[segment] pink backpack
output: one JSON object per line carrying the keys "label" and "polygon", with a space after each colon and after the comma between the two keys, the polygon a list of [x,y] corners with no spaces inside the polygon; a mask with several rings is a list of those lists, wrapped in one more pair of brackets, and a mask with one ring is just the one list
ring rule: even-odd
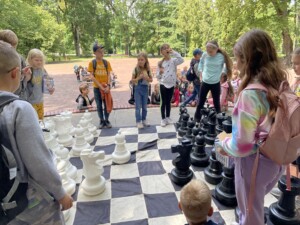
{"label": "pink backpack", "polygon": [[[280,165],[286,165],[287,184],[287,188],[289,191],[291,187],[290,174],[290,169],[289,164],[296,160],[300,153],[300,98],[297,97],[295,93],[291,91],[288,81],[283,81],[280,86],[279,91],[279,96],[281,103],[283,107],[278,107],[275,115],[275,119],[271,127],[271,129],[266,139],[261,142],[255,161],[251,179],[251,184],[249,196],[249,209],[251,209],[253,200],[254,190],[259,158],[259,153],[261,153],[265,156],[269,158],[273,161]],[[268,92],[267,88],[260,84],[250,84],[244,89],[258,89],[263,91]]]}

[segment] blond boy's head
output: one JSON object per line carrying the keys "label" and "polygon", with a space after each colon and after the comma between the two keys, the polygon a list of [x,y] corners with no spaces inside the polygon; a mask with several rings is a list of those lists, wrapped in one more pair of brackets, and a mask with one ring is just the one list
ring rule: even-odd
{"label": "blond boy's head", "polygon": [[88,85],[85,83],[83,83],[79,85],[79,89],[80,93],[83,93],[84,90],[88,89]]}
{"label": "blond boy's head", "polygon": [[211,216],[213,212],[213,210],[211,206],[211,195],[210,191],[208,187],[203,181],[197,180],[193,180],[186,185],[185,185],[181,191],[180,198],[179,207],[183,212],[189,224],[196,224],[201,222],[205,222],[207,220],[207,216]]}
{"label": "blond boy's head", "polygon": [[12,45],[12,47],[16,48],[18,44],[18,38],[17,36],[13,31],[9,30],[0,30],[0,40],[1,40],[8,43]]}

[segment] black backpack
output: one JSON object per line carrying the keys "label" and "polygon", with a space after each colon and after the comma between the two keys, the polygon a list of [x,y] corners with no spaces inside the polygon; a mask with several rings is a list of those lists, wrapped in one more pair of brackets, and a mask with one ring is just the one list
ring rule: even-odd
{"label": "black backpack", "polygon": [[191,66],[188,70],[186,74],[186,79],[191,82],[195,80],[196,78],[196,73],[194,71],[193,67]]}
{"label": "black backpack", "polygon": [[[18,170],[16,161],[13,153],[9,150],[10,146],[5,146],[3,143],[3,133],[0,136],[0,198],[1,202],[0,209],[0,225],[6,224],[13,219],[20,213],[25,210],[28,205],[28,200],[26,194],[28,186],[28,183],[19,183],[18,174]],[[0,114],[4,107],[4,106],[15,100],[20,98],[13,96],[6,96],[1,98],[0,107]]]}
{"label": "black backpack", "polygon": [[[96,59],[94,59],[92,60],[93,68],[93,73],[95,73],[96,69],[97,63]],[[108,65],[107,60],[103,59],[102,60],[106,70],[108,76]]]}

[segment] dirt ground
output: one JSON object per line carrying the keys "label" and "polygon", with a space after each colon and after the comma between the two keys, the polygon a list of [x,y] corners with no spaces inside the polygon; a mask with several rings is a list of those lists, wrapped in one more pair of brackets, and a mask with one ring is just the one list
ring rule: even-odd
{"label": "dirt ground", "polygon": [[[45,115],[51,115],[59,113],[65,110],[75,110],[77,106],[75,100],[79,93],[78,87],[80,83],[77,82],[76,77],[73,71],[73,68],[75,64],[84,66],[88,66],[88,62],[91,60],[86,60],[82,61],[75,61],[59,63],[55,63],[47,64],[45,67],[49,74],[54,77],[55,85],[55,91],[53,95],[44,95],[45,101]],[[132,107],[128,102],[130,95],[129,81],[131,77],[132,72],[137,63],[137,59],[133,58],[122,58],[118,59],[114,58],[106,58],[111,64],[113,70],[116,75],[117,73],[117,84],[115,89],[112,89],[112,93],[114,101],[114,109],[127,108]],[[155,70],[157,63],[160,59],[158,58],[150,58],[149,60],[151,68]],[[178,70],[182,70],[184,66],[188,66],[190,61],[191,60],[185,60],[184,63],[178,66]],[[290,74],[290,81],[292,82],[295,76],[294,72],[291,70],[289,70]],[[89,95],[91,98],[93,94],[92,88]],[[158,82],[154,79],[153,85]]]}

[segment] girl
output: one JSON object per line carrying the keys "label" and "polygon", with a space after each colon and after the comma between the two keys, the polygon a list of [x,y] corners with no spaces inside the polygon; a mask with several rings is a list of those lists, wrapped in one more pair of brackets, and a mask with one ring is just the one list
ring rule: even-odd
{"label": "girl", "polygon": [[28,54],[27,59],[27,63],[31,68],[32,72],[32,76],[27,85],[27,93],[28,97],[27,101],[32,104],[33,107],[36,111],[38,115],[39,120],[43,120],[44,116],[44,103],[43,94],[48,92],[51,96],[52,95],[55,89],[54,90],[54,85],[53,78],[50,77],[44,68],[45,61],[45,57],[42,51],[38,49],[31,49]]}
{"label": "girl", "polygon": [[292,84],[292,89],[296,94],[299,98],[300,96],[300,48],[296,48],[294,52],[292,58],[293,68],[297,76],[295,81],[293,85]]}
{"label": "girl", "polygon": [[157,84],[159,83],[155,84],[154,91],[152,92],[151,99],[151,104],[158,105],[160,104],[160,95],[159,88],[159,84]]}
{"label": "girl", "polygon": [[[179,53],[176,52],[172,50],[168,44],[163,44],[160,49],[162,56],[163,54],[163,58],[158,64],[157,77],[159,81],[160,84],[161,102],[161,125],[163,127],[173,122],[170,118],[171,106],[171,100],[173,95],[174,89],[175,83],[176,85],[177,73],[177,65],[180,65],[184,60]],[[173,56],[176,58],[171,58],[171,56]]]}
{"label": "girl", "polygon": [[[220,94],[221,90],[220,85],[220,78],[222,73],[226,73],[229,80],[231,78],[232,68],[232,62],[230,58],[224,50],[220,49],[217,41],[208,41],[206,45],[206,52],[204,52],[200,60],[198,68],[200,72],[200,77],[202,77],[202,82],[200,90],[199,104],[198,105],[195,114],[195,121],[200,123],[201,117],[201,109],[203,108],[208,92],[211,91],[214,105],[217,113],[221,113],[220,102]],[[225,63],[226,67],[223,67]]]}
{"label": "girl", "polygon": [[[146,53],[140,53],[138,56],[138,62],[132,74],[132,81],[135,85],[134,100],[135,98],[135,113],[137,126],[138,128],[142,128],[145,126],[149,126],[149,124],[146,119],[147,113],[148,90],[149,83],[153,82],[152,81],[152,76],[149,64],[148,58]],[[142,114],[140,111],[141,107],[142,109]]]}
{"label": "girl", "polygon": [[235,62],[234,61],[233,66],[232,77],[231,84],[233,88],[234,94],[234,102],[236,102],[237,98],[237,93],[239,86],[241,82],[239,70],[237,68],[237,63]]}
{"label": "girl", "polygon": [[[197,104],[198,99],[197,94],[195,99],[191,99],[189,98],[193,95],[194,91],[194,86],[191,82],[191,84],[189,84],[188,89],[185,95],[185,102],[184,106],[187,105],[191,105],[189,106],[195,107]],[[188,101],[186,103],[186,100],[190,100]]]}
{"label": "girl", "polygon": [[180,95],[179,86],[176,82],[176,84],[174,88],[174,92],[172,97],[171,102],[172,107],[178,107],[180,102]]}
{"label": "girl", "polygon": [[[239,225],[251,225],[255,224],[259,225],[264,224],[264,197],[275,185],[282,173],[282,167],[261,154],[260,157],[254,190],[255,190],[253,201],[252,211],[248,212],[249,197],[248,199],[251,180],[251,175],[258,148],[257,142],[266,138],[270,130],[276,109],[281,106],[278,97],[278,93],[279,87],[282,81],[286,80],[287,75],[280,64],[273,41],[267,33],[261,30],[254,29],[246,33],[239,39],[234,48],[234,52],[237,62],[237,66],[240,71],[243,78],[238,91],[238,98],[233,110],[232,119],[232,138],[226,138],[220,143],[216,144],[221,146],[218,150],[223,154],[222,148],[227,154],[235,157],[235,182],[237,202],[240,209],[239,221]],[[248,85],[253,83],[257,83],[266,87],[269,91],[267,92],[257,89],[244,90]]]}

